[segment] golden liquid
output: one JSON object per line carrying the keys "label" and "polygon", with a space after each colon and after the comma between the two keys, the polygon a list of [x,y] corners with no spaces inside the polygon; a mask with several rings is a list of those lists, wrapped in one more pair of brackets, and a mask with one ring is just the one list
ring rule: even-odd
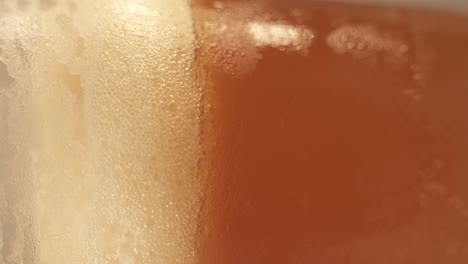
{"label": "golden liquid", "polygon": [[199,79],[204,90],[204,120],[202,138],[205,156],[203,162],[207,179],[206,195],[200,221],[200,263],[245,263],[266,264],[295,263],[462,263],[468,259],[468,211],[463,202],[467,198],[468,118],[468,80],[466,76],[468,64],[468,19],[454,15],[399,9],[327,4],[248,6],[244,3],[203,1],[194,6],[194,17],[200,49],[198,55],[200,66]]}

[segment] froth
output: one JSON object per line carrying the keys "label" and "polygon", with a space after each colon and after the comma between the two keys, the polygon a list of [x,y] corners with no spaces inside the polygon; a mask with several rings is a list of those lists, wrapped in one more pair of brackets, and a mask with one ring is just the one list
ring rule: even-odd
{"label": "froth", "polygon": [[189,4],[184,0],[112,0],[72,1],[60,0],[46,6],[35,0],[27,6],[20,6],[14,1],[8,1],[0,13],[0,31],[5,33],[0,38],[0,60],[7,65],[10,81],[7,89],[0,89],[0,99],[7,109],[2,111],[1,124],[8,133],[0,133],[1,155],[6,157],[2,168],[2,186],[10,186],[9,190],[0,190],[2,199],[0,220],[5,231],[8,222],[14,221],[14,234],[9,240],[4,233],[1,260],[17,263],[140,263],[195,263],[195,236],[200,189],[197,175],[199,154],[199,108],[200,92],[194,82],[192,72],[194,39]]}

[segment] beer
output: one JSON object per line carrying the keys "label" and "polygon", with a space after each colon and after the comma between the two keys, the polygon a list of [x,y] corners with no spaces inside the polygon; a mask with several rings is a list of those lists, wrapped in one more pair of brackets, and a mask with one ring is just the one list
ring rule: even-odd
{"label": "beer", "polygon": [[208,264],[253,263],[257,264],[356,263],[465,263],[468,259],[468,212],[466,178],[468,159],[468,79],[465,72],[468,68],[468,18],[464,13],[464,5],[414,6],[386,3],[375,5],[313,1],[116,0],[70,1],[0,1],[0,263],[199,263]]}
{"label": "beer", "polygon": [[384,7],[309,2],[300,4],[270,1],[267,5],[238,1],[203,1],[194,7],[194,19],[199,46],[199,80],[204,94],[202,133],[203,160],[207,179],[206,192],[200,220],[200,263],[275,263],[463,263],[468,257],[466,190],[465,185],[468,123],[466,118],[468,95],[466,73],[468,58],[468,20],[464,17],[440,12]]}

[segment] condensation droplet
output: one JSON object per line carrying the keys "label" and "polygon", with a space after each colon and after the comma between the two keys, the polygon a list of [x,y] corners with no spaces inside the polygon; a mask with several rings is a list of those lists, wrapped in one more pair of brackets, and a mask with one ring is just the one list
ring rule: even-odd
{"label": "condensation droplet", "polygon": [[445,163],[441,160],[437,159],[438,160],[434,160],[434,167],[437,169],[442,169],[444,167]]}
{"label": "condensation droplet", "polygon": [[459,253],[460,247],[457,245],[452,245],[448,247],[446,251],[447,255],[452,256],[457,255]]}
{"label": "condensation droplet", "polygon": [[9,75],[7,67],[4,63],[0,61],[0,89],[3,88],[7,88],[12,82],[13,84],[14,79]]}
{"label": "condensation droplet", "polygon": [[464,207],[464,202],[460,197],[456,196],[451,196],[453,197],[449,197],[448,202],[450,206],[457,210],[462,210]]}
{"label": "condensation droplet", "polygon": [[419,196],[419,203],[420,207],[425,207],[427,206],[429,202],[429,199],[427,195],[428,194],[422,193]]}
{"label": "condensation droplet", "polygon": [[224,10],[226,6],[226,4],[224,2],[220,1],[214,1],[213,6],[215,9],[220,10]]}
{"label": "condensation droplet", "polygon": [[433,196],[438,197],[446,196],[447,194],[448,193],[446,188],[442,185],[434,181],[431,181],[424,184],[424,188],[429,194]]}

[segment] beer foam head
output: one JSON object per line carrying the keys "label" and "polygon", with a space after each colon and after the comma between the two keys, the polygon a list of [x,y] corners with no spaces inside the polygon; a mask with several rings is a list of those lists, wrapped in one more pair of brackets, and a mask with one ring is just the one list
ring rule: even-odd
{"label": "beer foam head", "polygon": [[194,40],[189,6],[186,0],[130,0],[30,1],[28,5],[20,1],[8,0],[1,2],[0,13],[0,60],[7,66],[8,84],[1,83],[0,97],[8,110],[2,111],[1,126],[9,133],[0,135],[2,155],[6,157],[2,169],[2,186],[11,186],[9,190],[0,190],[0,209],[4,203],[7,212],[0,216],[3,230],[12,229],[14,234],[3,234],[2,258],[17,263],[29,263],[33,260],[43,263],[195,263],[195,249],[194,240],[200,188],[197,177],[197,165],[200,153],[199,140],[199,108],[200,92],[194,83],[192,71]]}

